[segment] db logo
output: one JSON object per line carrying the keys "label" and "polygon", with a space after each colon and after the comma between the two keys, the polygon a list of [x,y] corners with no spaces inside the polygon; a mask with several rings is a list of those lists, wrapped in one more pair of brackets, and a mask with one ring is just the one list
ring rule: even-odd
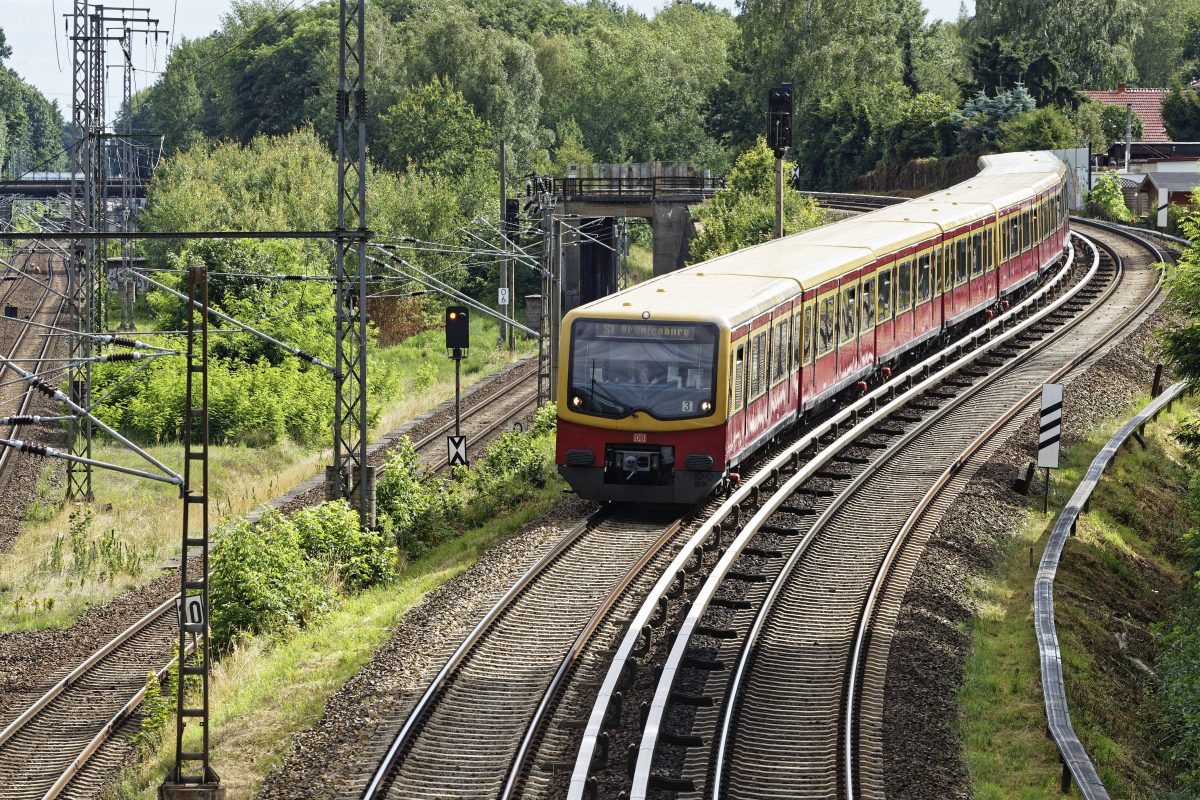
{"label": "db logo", "polygon": [[632,436],[632,441],[636,443],[646,443],[646,434],[642,433],[634,433]]}

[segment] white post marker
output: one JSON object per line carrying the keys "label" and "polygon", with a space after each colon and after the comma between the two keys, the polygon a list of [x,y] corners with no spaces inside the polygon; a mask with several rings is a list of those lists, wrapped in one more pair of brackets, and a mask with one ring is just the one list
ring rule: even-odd
{"label": "white post marker", "polygon": [[447,436],[448,450],[448,461],[450,467],[468,465],[466,436]]}
{"label": "white post marker", "polygon": [[187,597],[185,607],[177,596],[176,601],[176,609],[184,629],[193,632],[204,632],[205,624],[203,600],[201,595],[192,595]]}
{"label": "white post marker", "polygon": [[[500,287],[498,291],[498,305],[506,309],[509,304],[510,291],[508,287]],[[511,314],[506,314],[506,316],[511,316]]]}
{"label": "white post marker", "polygon": [[1050,477],[1049,469],[1057,469],[1059,465],[1060,445],[1062,426],[1063,385],[1059,384],[1044,384],[1042,388],[1037,466],[1045,469],[1046,481],[1044,504],[1044,513],[1048,512],[1048,501]]}

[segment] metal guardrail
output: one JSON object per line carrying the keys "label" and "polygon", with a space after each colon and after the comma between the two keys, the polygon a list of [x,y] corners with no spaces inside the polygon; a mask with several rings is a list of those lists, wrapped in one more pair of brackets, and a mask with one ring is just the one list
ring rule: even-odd
{"label": "metal guardrail", "polygon": [[1184,381],[1171,386],[1122,427],[1109,441],[1091,463],[1086,474],[1054,525],[1040,563],[1034,587],[1034,620],[1039,652],[1044,701],[1049,730],[1059,750],[1063,764],[1062,789],[1066,793],[1073,778],[1086,800],[1109,800],[1109,795],[1072,725],[1067,702],[1060,649],[1055,629],[1053,587],[1058,565],[1068,536],[1073,535],[1079,514],[1085,509],[1100,479],[1120,448],[1133,434],[1174,402],[1187,386]]}

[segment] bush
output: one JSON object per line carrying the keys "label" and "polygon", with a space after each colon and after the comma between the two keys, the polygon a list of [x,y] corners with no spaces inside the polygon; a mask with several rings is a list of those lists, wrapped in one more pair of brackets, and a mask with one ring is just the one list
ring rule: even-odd
{"label": "bush", "polygon": [[355,592],[388,581],[395,577],[398,557],[397,547],[389,545],[381,532],[360,529],[358,513],[343,499],[300,510],[293,515],[292,521],[298,532],[300,546],[308,558],[324,564],[334,572],[339,583],[348,591]]}
{"label": "bush", "polygon": [[215,646],[224,649],[241,633],[262,634],[278,634],[300,627],[318,617],[331,607],[334,593],[325,582],[318,562],[306,559],[296,525],[274,510],[270,510],[255,525],[241,520],[217,532],[212,545],[212,569],[210,581],[211,628]]}
{"label": "bush", "polygon": [[1166,751],[1174,762],[1183,769],[1176,782],[1182,796],[1193,797],[1200,795],[1200,676],[1200,599],[1193,598],[1191,606],[1176,617],[1170,625],[1156,626],[1158,653],[1158,671],[1162,679],[1161,698],[1169,740]]}
{"label": "bush", "polygon": [[1118,222],[1133,222],[1136,218],[1127,206],[1121,188],[1120,181],[1115,172],[1103,172],[1098,177],[1092,190],[1086,193],[1086,210],[1089,215],[1106,220]]}

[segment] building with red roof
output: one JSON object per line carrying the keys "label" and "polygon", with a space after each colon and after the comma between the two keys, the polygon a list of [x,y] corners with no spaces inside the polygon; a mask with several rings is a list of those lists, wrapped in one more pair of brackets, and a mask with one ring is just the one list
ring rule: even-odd
{"label": "building with red roof", "polygon": [[1116,90],[1085,90],[1082,94],[1107,105],[1123,108],[1131,104],[1133,113],[1141,119],[1144,129],[1144,135],[1140,139],[1145,142],[1170,141],[1162,117],[1162,103],[1165,96],[1170,90],[1163,88],[1129,88],[1119,85]]}

